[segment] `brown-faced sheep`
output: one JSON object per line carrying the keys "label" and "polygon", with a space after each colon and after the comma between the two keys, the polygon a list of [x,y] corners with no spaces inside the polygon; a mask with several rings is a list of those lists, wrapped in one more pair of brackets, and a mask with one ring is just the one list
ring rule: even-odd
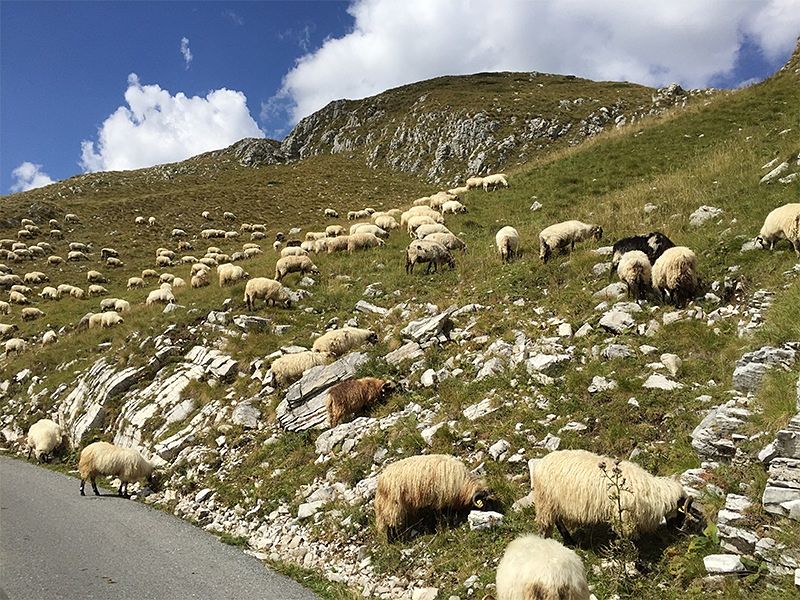
{"label": "brown-faced sheep", "polygon": [[326,398],[329,426],[334,427],[343,422],[348,418],[357,414],[364,409],[372,406],[385,399],[396,387],[394,382],[371,377],[367,377],[358,379],[343,381],[329,388]]}
{"label": "brown-faced sheep", "polygon": [[154,465],[145,459],[137,450],[129,448],[121,448],[103,441],[90,444],[81,451],[78,468],[81,477],[80,494],[85,495],[84,488],[87,478],[91,481],[92,489],[96,495],[100,495],[96,482],[96,476],[101,475],[119,478],[121,483],[118,492],[118,496],[127,497],[127,489],[130,482],[149,479],[154,471]]}
{"label": "brown-faced sheep", "polygon": [[493,501],[491,493],[485,481],[471,473],[459,459],[449,455],[436,454],[412,456],[388,465],[378,477],[374,503],[377,531],[390,539],[429,514],[464,513],[474,509],[484,510]]}

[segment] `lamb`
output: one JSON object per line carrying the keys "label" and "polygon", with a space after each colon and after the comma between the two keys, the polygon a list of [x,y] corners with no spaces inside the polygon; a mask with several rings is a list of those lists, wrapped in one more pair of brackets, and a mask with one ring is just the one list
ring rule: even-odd
{"label": "lamb", "polygon": [[56,332],[52,330],[48,330],[43,334],[41,342],[43,346],[51,345],[57,343],[58,339]]}
{"label": "lamb", "polygon": [[104,287],[96,284],[88,285],[88,293],[89,297],[104,295],[109,294],[108,290]]}
{"label": "lamb", "polygon": [[505,174],[495,174],[489,175],[483,178],[482,185],[484,191],[494,190],[501,186],[507,188],[509,187]]}
{"label": "lamb", "polygon": [[206,210],[202,212],[201,215],[202,218],[207,220],[211,220],[211,215],[210,211]]}
{"label": "lamb", "polygon": [[450,232],[437,232],[426,235],[423,239],[426,240],[436,242],[442,245],[446,248],[451,251],[459,250],[466,253],[466,244],[459,238]]}
{"label": "lamb", "polygon": [[575,220],[571,220],[549,226],[542,231],[539,236],[540,248],[540,257],[545,264],[552,256],[552,252],[557,249],[564,250],[569,246],[570,250],[574,249],[575,243],[591,237],[598,241],[602,236],[603,231],[600,225],[588,224]]}
{"label": "lamb", "polygon": [[520,243],[518,231],[513,227],[509,226],[505,226],[497,232],[495,240],[497,248],[503,262],[508,262],[518,256]]}
{"label": "lamb", "polygon": [[289,384],[301,378],[303,373],[314,366],[323,365],[330,363],[333,357],[329,354],[309,351],[302,352],[284,355],[274,360],[271,365],[271,369],[277,386],[281,387]]}
{"label": "lamb", "polygon": [[10,355],[12,352],[16,354],[23,352],[27,349],[27,343],[24,339],[20,338],[11,338],[5,342],[4,348],[5,350],[6,356]]}
{"label": "lamb", "polygon": [[492,495],[485,481],[472,474],[461,461],[450,455],[435,454],[412,456],[388,465],[378,477],[374,503],[377,531],[389,540],[429,513],[464,513],[474,508],[483,509],[493,502]]}
{"label": "lamb", "polygon": [[29,459],[33,452],[37,461],[41,461],[43,458],[47,460],[55,449],[62,443],[63,437],[63,432],[59,425],[50,419],[40,419],[29,428],[26,443],[28,450],[27,455]]}
{"label": "lamb", "polygon": [[267,235],[263,232],[259,231],[255,231],[251,233],[250,238],[252,240],[257,240],[264,239]]}
{"label": "lamb", "polygon": [[240,231],[242,232],[251,233],[253,230],[252,224],[248,223],[242,223],[240,226]]}
{"label": "lamb", "polygon": [[289,308],[291,303],[291,298],[287,290],[277,281],[273,279],[262,277],[257,277],[248,281],[245,288],[244,299],[250,311],[254,310],[256,299],[263,299],[267,305],[271,302],[274,305],[281,303],[284,307]]}
{"label": "lamb", "polygon": [[156,224],[156,220],[155,217],[151,216],[149,217],[148,218],[148,226],[153,226]]}
{"label": "lamb", "polygon": [[224,263],[217,267],[219,286],[224,287],[230,285],[234,285],[241,281],[249,278],[249,274],[240,266],[229,263]]}
{"label": "lamb", "polygon": [[604,523],[609,524],[618,518],[616,501],[609,497],[608,483],[601,468],[619,468],[630,492],[622,491],[620,501],[623,509],[622,526],[630,535],[635,536],[654,531],[665,517],[681,525],[691,502],[678,479],[654,476],[635,464],[627,461],[618,461],[583,450],[562,450],[552,452],[537,463],[531,476],[537,522],[546,537],[550,537],[555,524],[566,543],[572,543],[572,538],[567,528]]}
{"label": "lamb", "polygon": [[116,326],[124,323],[124,319],[116,312],[105,312],[101,314],[101,327],[108,328]]}
{"label": "lamb", "polygon": [[365,408],[372,406],[386,398],[397,386],[394,382],[371,377],[360,378],[360,379],[344,381],[337,384],[328,389],[326,397],[326,404],[330,428],[341,424],[345,419],[358,413]]}
{"label": "lamb", "polygon": [[103,275],[99,272],[95,270],[91,270],[87,272],[87,281],[90,283],[108,283],[108,279]]}
{"label": "lamb", "polygon": [[145,282],[143,278],[139,277],[130,277],[127,281],[127,289],[141,288],[145,286]]}
{"label": "lamb", "polygon": [[651,265],[647,255],[643,252],[638,250],[634,250],[625,253],[622,257],[617,267],[617,272],[619,279],[627,285],[628,289],[629,295],[638,300],[644,299],[648,290],[651,285]]}
{"label": "lamb", "polygon": [[667,236],[660,232],[655,231],[642,235],[636,235],[621,239],[614,243],[612,250],[612,271],[616,270],[621,259],[626,252],[637,250],[645,253],[652,266],[665,250],[675,245]]}
{"label": "lamb", "polygon": [[203,263],[199,262],[194,264],[193,264],[190,271],[190,275],[194,276],[202,272],[210,272],[210,267]]}
{"label": "lamb", "polygon": [[129,482],[150,479],[154,470],[154,465],[148,461],[135,449],[118,447],[106,442],[100,441],[88,445],[81,451],[78,468],[81,477],[80,494],[85,495],[84,487],[86,480],[90,480],[95,495],[100,495],[96,483],[96,476],[101,475],[119,478],[121,482],[118,491],[119,496],[128,497],[127,490]]}
{"label": "lamb", "polygon": [[428,240],[415,240],[410,243],[406,250],[405,270],[407,274],[413,274],[413,268],[415,264],[422,263],[427,263],[425,274],[430,273],[431,269],[438,271],[439,264],[448,264],[452,270],[455,268],[455,261],[448,249],[442,245],[434,241]]}
{"label": "lamb", "polygon": [[362,232],[360,231],[349,236],[348,239],[347,249],[349,253],[358,250],[367,249],[375,247],[381,247],[385,245],[384,241],[372,233]]}
{"label": "lamb", "polygon": [[223,218],[226,220],[231,221],[235,221],[236,217],[234,213],[227,211],[226,210],[223,214]]}
{"label": "lamb", "polygon": [[137,225],[144,225],[146,222],[145,218],[142,216],[136,216],[134,222]]}
{"label": "lamb", "polygon": [[120,268],[124,266],[124,262],[118,258],[110,257],[106,260],[106,265],[110,268]]}
{"label": "lamb", "polygon": [[23,321],[34,320],[46,316],[44,312],[37,308],[31,307],[22,308],[21,315]]}
{"label": "lamb", "polygon": [[292,246],[290,247],[286,247],[280,250],[280,257],[293,256],[307,256],[308,252],[301,247],[296,247]]}
{"label": "lamb", "polygon": [[449,229],[444,225],[436,223],[432,224],[422,224],[416,229],[415,234],[417,239],[423,239],[427,236],[434,233],[451,233]]}
{"label": "lamb", "polygon": [[287,256],[279,259],[276,264],[275,271],[275,279],[280,282],[288,273],[299,272],[302,274],[311,273],[318,274],[319,270],[313,263],[308,256]]}
{"label": "lamb", "polygon": [[790,203],[775,209],[768,214],[756,240],[759,247],[773,249],[777,241],[784,238],[788,240],[794,249],[798,258],[800,258],[800,203]]}
{"label": "lamb", "polygon": [[448,200],[442,204],[441,209],[442,215],[450,213],[452,214],[465,213],[467,212],[467,207],[457,200]]}
{"label": "lamb", "polygon": [[127,300],[121,299],[116,299],[112,306],[113,310],[119,313],[126,313],[130,312],[131,308],[130,304]]}
{"label": "lamb", "polygon": [[693,297],[697,290],[699,283],[697,273],[697,259],[695,253],[689,248],[682,246],[676,246],[666,250],[652,267],[652,286],[661,296],[663,300],[667,293],[673,303],[680,306]]}
{"label": "lamb", "polygon": [[79,218],[76,214],[71,213],[67,213],[64,219],[66,223],[80,223],[80,219]]}
{"label": "lamb", "polygon": [[[543,539],[535,535],[526,535],[513,540],[507,547],[497,569],[496,578],[496,588],[497,600],[587,600],[591,597],[586,578],[585,568],[580,558],[574,551],[551,539]],[[490,599],[494,600],[492,596],[486,596],[484,600]]]}
{"label": "lamb", "polygon": [[312,347],[313,352],[328,353],[335,357],[341,356],[367,343],[377,343],[378,337],[376,333],[368,329],[351,327],[347,326],[340,329],[335,329],[327,332],[315,340]]}
{"label": "lamb", "polygon": [[174,277],[171,283],[172,285],[172,289],[186,288],[186,282],[183,278],[179,277]]}

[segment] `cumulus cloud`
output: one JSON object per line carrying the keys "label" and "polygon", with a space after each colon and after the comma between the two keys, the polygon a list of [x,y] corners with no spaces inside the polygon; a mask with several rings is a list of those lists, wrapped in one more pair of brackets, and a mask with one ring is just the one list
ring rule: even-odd
{"label": "cumulus cloud", "polygon": [[120,106],[105,120],[99,129],[96,141],[84,140],[81,145],[82,153],[80,165],[86,171],[127,170],[182,160],[201,153],[225,147],[245,137],[264,137],[263,133],[251,116],[243,93],[223,88],[209,92],[204,98],[198,96],[188,97],[180,92],[174,95],[155,84],[142,86],[136,73],[128,77],[128,87],[124,96],[128,106]]}
{"label": "cumulus cloud", "polygon": [[185,64],[185,68],[188,70],[193,59],[193,55],[189,46],[189,39],[182,36],[180,46],[180,51],[184,59]]}
{"label": "cumulus cloud", "polygon": [[318,49],[301,57],[283,79],[282,87],[267,107],[280,103],[294,122],[338,98],[362,98],[392,87],[445,74],[464,74],[485,71],[538,71],[576,75],[598,80],[624,80],[656,86],[677,82],[690,87],[701,87],[733,70],[743,38],[753,39],[766,57],[778,57],[794,46],[800,26],[800,0],[675,0],[657,3],[634,0],[569,0],[532,2],[528,0],[404,0],[354,0],[348,10],[354,20],[353,30],[341,37],[328,39]]}
{"label": "cumulus cloud", "polygon": [[12,177],[15,179],[10,188],[10,192],[21,192],[45,186],[54,182],[42,169],[42,165],[26,161],[22,163],[12,171]]}

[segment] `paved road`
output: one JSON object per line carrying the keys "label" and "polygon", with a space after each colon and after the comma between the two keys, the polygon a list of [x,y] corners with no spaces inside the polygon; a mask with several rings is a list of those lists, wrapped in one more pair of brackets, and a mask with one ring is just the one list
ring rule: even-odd
{"label": "paved road", "polygon": [[221,543],[216,537],[177,518],[135,501],[120,499],[111,494],[97,497],[87,488],[87,497],[79,496],[78,480],[17,460],[0,457],[0,599],[21,600],[89,599],[144,600],[198,599],[207,600],[318,600],[317,596],[293,581],[266,569],[260,562],[236,548]]}

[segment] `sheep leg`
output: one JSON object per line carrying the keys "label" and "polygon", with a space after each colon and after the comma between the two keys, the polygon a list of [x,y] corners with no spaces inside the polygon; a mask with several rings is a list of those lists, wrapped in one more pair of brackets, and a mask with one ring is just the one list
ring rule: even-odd
{"label": "sheep leg", "polygon": [[800,239],[791,242],[795,251],[797,257],[800,258]]}
{"label": "sheep leg", "polygon": [[565,544],[570,545],[574,545],[575,541],[570,533],[561,521],[557,520],[555,524]]}
{"label": "sheep leg", "polygon": [[81,479],[80,488],[80,495],[85,496],[85,492],[84,490],[85,484],[85,480],[83,479]]}
{"label": "sheep leg", "polygon": [[96,483],[96,479],[93,475],[90,480],[94,494],[98,496],[100,495],[100,493],[97,487]]}

